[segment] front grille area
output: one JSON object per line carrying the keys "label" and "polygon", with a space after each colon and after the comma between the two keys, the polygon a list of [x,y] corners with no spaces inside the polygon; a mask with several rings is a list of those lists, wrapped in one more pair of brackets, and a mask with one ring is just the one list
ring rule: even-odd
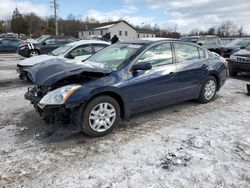
{"label": "front grille area", "polygon": [[237,62],[242,63],[250,63],[250,57],[237,57]]}

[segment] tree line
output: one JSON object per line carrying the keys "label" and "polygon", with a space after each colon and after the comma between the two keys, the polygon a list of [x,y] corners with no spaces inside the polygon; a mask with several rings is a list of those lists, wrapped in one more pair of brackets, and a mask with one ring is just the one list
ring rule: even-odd
{"label": "tree line", "polygon": [[[28,36],[31,36],[35,38],[45,34],[54,35],[55,31],[55,23],[53,17],[48,17],[44,18],[40,17],[34,13],[25,14],[21,14],[17,8],[13,12],[11,19],[3,21],[0,20],[0,33],[12,32],[19,34],[24,34]],[[71,36],[78,37],[78,32],[87,28],[92,24],[100,23],[94,18],[87,17],[85,20],[78,19],[71,13],[66,19],[58,18],[58,29],[60,35],[67,35]],[[196,28],[191,31],[188,35],[216,35],[220,37],[241,37],[245,35],[244,31],[243,26],[238,26],[231,21],[226,21],[220,25],[209,28],[207,31],[203,31]],[[154,26],[141,24],[143,26],[136,26],[136,28],[146,30],[155,33],[157,37],[179,38],[181,35],[177,30],[177,26],[173,28],[161,29],[156,23]],[[113,21],[109,19],[108,21]]]}

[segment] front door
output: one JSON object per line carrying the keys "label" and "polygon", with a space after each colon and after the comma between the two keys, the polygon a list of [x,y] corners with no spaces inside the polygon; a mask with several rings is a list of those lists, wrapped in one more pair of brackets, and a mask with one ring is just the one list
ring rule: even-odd
{"label": "front door", "polygon": [[176,65],[173,60],[172,47],[170,42],[163,42],[165,43],[158,44],[151,47],[142,54],[136,62],[135,64],[144,63],[149,63],[152,65],[152,69],[147,71],[143,71],[143,70],[135,72],[130,72],[129,79],[129,85],[128,92],[131,110],[132,113],[142,112],[153,108],[175,103],[176,101],[175,73],[176,69]]}

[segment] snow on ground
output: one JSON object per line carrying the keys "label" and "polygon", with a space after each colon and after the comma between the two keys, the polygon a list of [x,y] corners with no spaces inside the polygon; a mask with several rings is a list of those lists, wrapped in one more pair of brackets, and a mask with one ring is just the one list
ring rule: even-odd
{"label": "snow on ground", "polygon": [[[250,97],[246,95],[246,85],[250,80],[250,74],[244,74],[236,79],[229,78],[225,85],[217,95],[216,100],[208,104],[201,104],[191,101],[135,116],[131,118],[129,122],[123,122],[113,133],[101,138],[91,138],[87,137],[68,125],[46,125],[28,102],[24,100],[23,95],[30,83],[18,80],[14,72],[19,56],[11,56],[11,62],[8,54],[9,65],[6,61],[0,61],[0,73],[2,73],[1,62],[9,74],[9,78],[0,77],[0,160],[0,187],[125,187],[249,187],[250,181]],[[0,54],[0,60],[4,59],[4,55]],[[7,78],[9,84],[4,84]],[[7,63],[9,67],[6,69]]]}

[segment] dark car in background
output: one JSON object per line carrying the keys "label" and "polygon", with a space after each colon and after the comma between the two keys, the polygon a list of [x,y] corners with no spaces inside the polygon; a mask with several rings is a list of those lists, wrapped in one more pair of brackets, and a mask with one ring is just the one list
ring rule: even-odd
{"label": "dark car in background", "polygon": [[226,80],[227,74],[227,62],[220,56],[194,44],[171,40],[152,41],[148,40],[137,40],[128,42],[119,42],[103,49],[90,57],[83,64],[79,65],[67,63],[62,63],[61,60],[54,60],[50,62],[50,65],[41,63],[29,69],[29,75],[35,86],[28,89],[25,98],[31,102],[47,123],[54,123],[58,121],[67,121],[78,127],[86,134],[94,137],[103,135],[109,132],[115,128],[119,122],[120,118],[127,118],[131,115],[192,99],[197,99],[203,103],[210,102],[214,97],[217,91],[222,87]]}
{"label": "dark car in background", "polygon": [[247,43],[248,44],[250,42],[250,38],[240,38],[236,39],[232,41],[225,45],[222,52],[222,56],[225,58],[229,58],[232,54],[240,50],[240,49],[245,47]]}
{"label": "dark car in background", "polygon": [[21,40],[14,37],[2,37],[4,38],[0,38],[0,52],[17,52],[18,48],[21,43]]}
{"label": "dark car in background", "polygon": [[180,38],[181,41],[188,42],[192,42],[197,44],[213,52],[215,52],[220,55],[222,54],[223,46],[221,39],[217,36],[211,35],[207,35],[203,36],[192,36],[184,37]]}
{"label": "dark car in background", "polygon": [[229,66],[229,75],[232,76],[237,76],[238,73],[243,72],[249,72],[250,70],[250,41],[245,47],[241,47],[244,48],[232,54],[228,60]]}
{"label": "dark car in background", "polygon": [[73,37],[67,36],[44,36],[40,38],[35,42],[27,42],[26,44],[22,45],[19,46],[18,50],[18,54],[23,56],[25,57],[29,57],[36,56],[42,54],[47,54],[49,53],[60,46],[71,42],[75,41],[77,40]]}

